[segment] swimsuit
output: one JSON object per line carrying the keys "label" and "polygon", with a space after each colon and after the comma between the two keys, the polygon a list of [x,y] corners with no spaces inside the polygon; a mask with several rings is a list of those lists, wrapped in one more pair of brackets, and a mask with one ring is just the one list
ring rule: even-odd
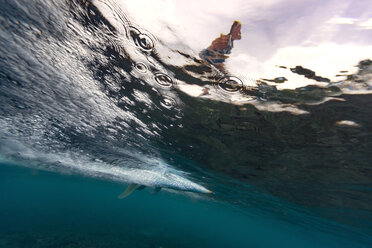
{"label": "swimsuit", "polygon": [[208,49],[203,49],[199,54],[200,57],[204,60],[211,64],[221,64],[225,62],[225,58],[221,58],[222,56],[226,54],[230,54],[233,47],[232,38],[231,33],[229,36],[229,40],[226,48],[219,50],[212,49],[206,48]]}

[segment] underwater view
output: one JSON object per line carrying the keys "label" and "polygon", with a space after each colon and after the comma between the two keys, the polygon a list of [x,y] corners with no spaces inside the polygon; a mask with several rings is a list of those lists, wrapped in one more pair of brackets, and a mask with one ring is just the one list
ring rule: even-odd
{"label": "underwater view", "polygon": [[180,247],[287,248],[333,247],[372,248],[372,2],[368,0],[301,0],[242,1],[178,0],[1,0],[0,8],[0,247],[21,248],[129,247],[150,248]]}

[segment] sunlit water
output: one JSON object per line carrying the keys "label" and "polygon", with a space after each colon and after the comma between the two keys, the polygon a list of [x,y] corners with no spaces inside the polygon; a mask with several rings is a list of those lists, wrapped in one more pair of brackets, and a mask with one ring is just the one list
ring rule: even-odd
{"label": "sunlit water", "polygon": [[[230,14],[226,16],[217,9],[200,15],[203,4],[189,3],[193,9],[189,25],[185,25],[184,4],[176,2],[141,5],[126,1],[3,1],[0,6],[0,185],[0,247],[368,247],[372,246],[371,148],[372,126],[371,112],[372,62],[370,13],[364,10],[371,4],[364,1],[358,3],[354,14],[343,11],[353,3],[346,1],[319,21],[317,17],[326,15],[320,6],[316,15],[304,10],[306,6],[280,1],[265,4],[253,1],[249,5],[235,1],[229,4]],[[209,45],[218,33],[228,29],[234,19],[242,21],[242,40],[237,42],[226,65],[229,73],[224,73],[200,60],[198,52]],[[212,191],[208,194],[170,189],[166,184],[159,193],[145,177],[149,172],[161,176],[173,174]],[[149,186],[121,200],[116,198],[130,182]],[[313,33],[305,39],[300,27],[289,30],[282,29],[293,20],[301,20]],[[208,20],[226,23],[221,30],[208,24]],[[351,36],[343,41],[338,35],[343,30]],[[284,6],[293,6],[291,10],[278,15]],[[167,15],[152,15],[160,9]],[[323,8],[333,8],[330,0]],[[268,19],[258,18],[257,10]],[[349,56],[342,58],[340,50]],[[351,18],[340,18],[342,13]]]}

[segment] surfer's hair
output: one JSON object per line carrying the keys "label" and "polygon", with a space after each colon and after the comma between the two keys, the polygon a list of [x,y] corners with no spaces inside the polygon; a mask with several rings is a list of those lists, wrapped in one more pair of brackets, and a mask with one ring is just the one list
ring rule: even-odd
{"label": "surfer's hair", "polygon": [[234,28],[238,26],[241,26],[241,22],[235,20],[232,25],[230,31],[229,35],[230,34],[231,34]]}

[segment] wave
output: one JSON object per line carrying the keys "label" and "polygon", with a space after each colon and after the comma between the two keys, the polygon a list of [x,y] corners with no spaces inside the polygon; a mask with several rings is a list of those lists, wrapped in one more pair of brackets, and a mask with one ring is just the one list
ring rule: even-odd
{"label": "wave", "polygon": [[[359,209],[370,212],[372,199],[370,195],[351,186],[366,185],[370,183],[369,173],[371,125],[369,109],[364,106],[370,106],[371,69],[369,60],[360,61],[357,74],[347,75],[347,79],[336,82],[324,82],[324,78],[304,67],[281,68],[291,73],[322,80],[321,84],[309,85],[295,89],[279,89],[274,85],[283,79],[252,78],[240,75],[226,75],[212,66],[205,65],[189,47],[181,43],[175,49],[132,21],[114,1],[82,1],[6,1],[1,4],[0,52],[2,58],[0,64],[0,153],[3,161],[11,161],[34,168],[57,171],[61,173],[76,173],[121,182],[134,182],[135,173],[121,177],[125,172],[139,170],[161,173],[169,171],[189,179],[216,192],[208,199],[226,201],[245,207],[255,204],[272,209],[280,209],[281,202],[267,195],[272,195],[306,207]],[[324,211],[320,215],[349,223],[353,216]]]}

